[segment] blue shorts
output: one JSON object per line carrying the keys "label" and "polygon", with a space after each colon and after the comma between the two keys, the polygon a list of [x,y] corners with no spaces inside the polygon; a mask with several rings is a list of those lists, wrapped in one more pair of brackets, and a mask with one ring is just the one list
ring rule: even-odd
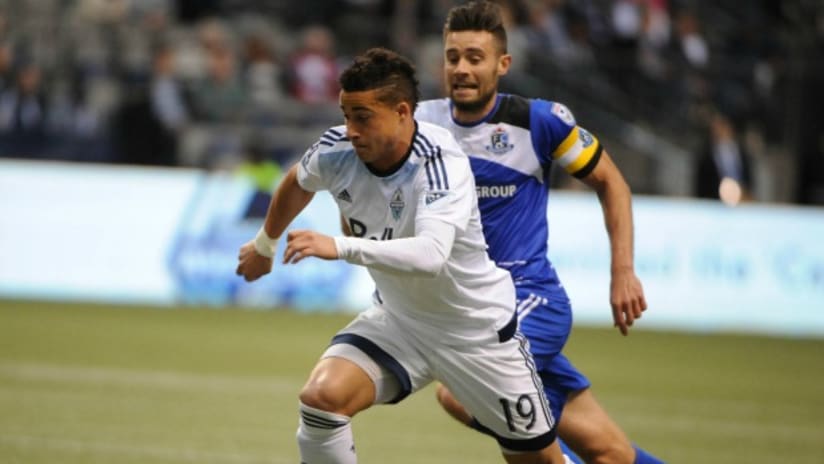
{"label": "blue shorts", "polygon": [[572,312],[569,300],[565,294],[548,292],[545,286],[535,285],[516,286],[517,293],[519,325],[520,331],[529,339],[530,349],[543,383],[546,396],[550,403],[550,408],[556,421],[560,420],[561,414],[569,394],[590,387],[590,382],[582,373],[577,370],[561,352],[569,336],[572,325]]}

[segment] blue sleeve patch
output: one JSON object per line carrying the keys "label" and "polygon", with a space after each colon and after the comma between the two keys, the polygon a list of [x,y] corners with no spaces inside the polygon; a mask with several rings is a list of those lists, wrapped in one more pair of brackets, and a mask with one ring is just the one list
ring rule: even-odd
{"label": "blue sleeve patch", "polygon": [[569,109],[563,104],[536,99],[531,102],[530,113],[530,129],[533,146],[541,164],[545,166],[551,163],[553,153],[575,127],[575,118]]}

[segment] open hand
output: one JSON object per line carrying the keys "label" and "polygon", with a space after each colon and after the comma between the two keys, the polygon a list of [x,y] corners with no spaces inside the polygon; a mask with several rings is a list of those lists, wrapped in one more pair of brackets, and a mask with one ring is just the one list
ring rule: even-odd
{"label": "open hand", "polygon": [[287,245],[283,261],[284,264],[295,264],[309,256],[313,256],[328,260],[338,259],[337,247],[332,237],[308,230],[295,230],[289,232],[287,236]]}

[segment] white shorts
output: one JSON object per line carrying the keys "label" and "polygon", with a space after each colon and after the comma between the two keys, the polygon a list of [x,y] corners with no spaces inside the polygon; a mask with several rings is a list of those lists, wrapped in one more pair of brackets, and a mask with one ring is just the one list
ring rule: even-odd
{"label": "white shorts", "polygon": [[[356,347],[385,369],[392,373],[400,387],[397,395],[388,402],[396,403],[435,380],[443,383],[477,421],[477,426],[497,439],[502,448],[511,451],[534,451],[542,449],[551,444],[555,437],[555,424],[525,338],[518,332],[516,319],[499,331],[499,341],[493,343],[450,346],[433,344],[429,338],[424,342],[408,324],[403,325],[380,307],[373,307],[361,314],[335,336],[327,356],[343,356],[359,365],[364,364],[362,356],[346,356],[347,350],[335,350],[335,344],[348,344]],[[366,372],[374,371],[373,366],[361,365]]]}

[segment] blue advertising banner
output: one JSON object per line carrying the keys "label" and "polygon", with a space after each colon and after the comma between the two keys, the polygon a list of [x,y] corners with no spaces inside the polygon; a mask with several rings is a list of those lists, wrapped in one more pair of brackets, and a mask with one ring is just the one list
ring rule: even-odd
{"label": "blue advertising banner", "polygon": [[[0,293],[0,297],[136,303],[166,305],[189,304],[216,306],[236,305],[260,308],[288,307],[308,311],[358,311],[369,305],[374,286],[365,269],[342,262],[308,259],[289,267],[276,263],[272,274],[250,284],[235,275],[238,248],[256,234],[270,197],[241,176],[184,169],[161,169],[0,160]],[[635,196],[634,203],[636,267],[650,305],[639,326],[694,331],[749,332],[824,337],[824,209],[752,204],[731,208],[715,202]],[[548,213],[550,224],[549,254],[572,300],[576,324],[611,325],[609,301],[609,246],[598,199],[593,193],[557,191],[552,193]],[[339,234],[338,210],[331,196],[320,192],[290,228],[308,228],[331,234]]]}

